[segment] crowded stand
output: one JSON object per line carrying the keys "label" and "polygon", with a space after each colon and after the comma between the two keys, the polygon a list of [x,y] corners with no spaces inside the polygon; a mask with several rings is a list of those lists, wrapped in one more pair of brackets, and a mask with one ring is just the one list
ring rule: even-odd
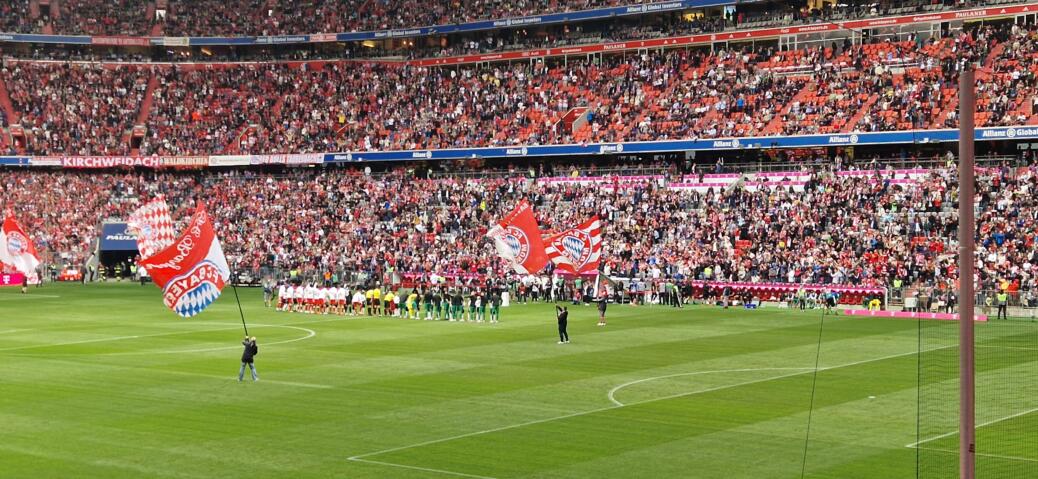
{"label": "crowded stand", "polygon": [[[286,35],[370,31],[453,24],[588,10],[608,7],[660,3],[640,0],[533,0],[507,2],[483,0],[462,4],[453,0],[423,1],[350,0],[346,1],[312,0],[300,2],[273,2],[257,0],[218,1],[212,0],[169,0],[161,10],[143,0],[100,1],[96,0],[67,0],[60,2],[58,11],[34,16],[28,0],[16,0],[0,10],[0,27],[6,33],[47,33],[74,35],[185,36],[201,37]],[[915,14],[1020,2],[1011,0],[933,2],[928,0],[909,0],[855,3],[819,2],[817,9],[807,0],[791,2],[749,2],[733,5],[731,9],[706,14],[701,10],[679,21],[667,14],[647,17],[648,21],[635,20],[635,39],[670,34],[781,26],[850,20],[870,17]],[[610,30],[609,22],[588,25],[589,31]],[[528,36],[528,47],[543,39],[538,36]]]}
{"label": "crowded stand", "polygon": [[[795,50],[757,49],[652,51],[634,55],[610,55],[598,60],[543,61],[450,67],[421,67],[389,62],[329,62],[233,64],[204,68],[176,65],[162,66],[8,62],[0,73],[12,102],[7,121],[25,127],[24,154],[124,154],[131,152],[126,132],[139,121],[148,131],[139,148],[139,154],[301,153],[339,151],[370,151],[787,135],[949,128],[956,127],[955,92],[959,58],[974,58],[983,66],[978,74],[978,126],[1036,124],[1038,52],[1035,28],[1002,24],[925,40],[918,37],[854,45],[847,42]],[[157,88],[145,99],[150,76],[154,75]]]}
{"label": "crowded stand", "polygon": [[[203,70],[170,67],[157,72],[161,86],[156,90],[149,120],[151,130],[142,154],[201,154],[231,150],[261,153],[392,150],[758,136],[879,131],[956,127],[955,92],[959,56],[968,55],[981,60],[978,126],[1038,123],[1035,113],[1035,30],[1015,25],[934,39],[816,47],[800,50],[721,50],[711,53],[682,50],[605,57],[600,63],[578,60],[561,63],[538,62],[440,68],[369,62],[231,65]],[[582,125],[567,130],[562,119],[575,108],[585,108]]]}
{"label": "crowded stand", "polygon": [[148,1],[144,0],[61,0],[59,14],[51,16],[51,26],[55,32],[97,36],[112,35],[139,36],[152,34],[151,27],[154,23],[154,19],[149,20],[146,15]]}
{"label": "crowded stand", "polygon": [[124,155],[129,153],[129,144],[124,138],[132,127],[145,94],[150,72],[138,67],[109,68],[99,65],[37,64],[19,63],[5,65],[0,74],[6,85],[11,104],[18,119],[10,122],[20,124],[26,131],[27,140],[24,149],[28,154],[104,155]]}
{"label": "crowded stand", "polygon": [[13,0],[4,2],[0,7],[0,31],[7,33],[33,33],[41,30],[43,24],[42,20],[34,20],[31,18],[28,0]]}
{"label": "crowded stand", "polygon": [[[543,230],[555,231],[598,213],[605,223],[603,250],[606,271],[617,277],[659,281],[665,279],[827,285],[853,284],[866,287],[949,286],[955,278],[955,169],[939,167],[924,169],[835,170],[829,169],[785,172],[763,177],[754,187],[718,187],[722,175],[667,175],[665,184],[656,176],[578,176],[562,182],[560,177],[540,177],[532,182],[521,173],[499,178],[467,179],[419,177],[400,167],[375,175],[356,168],[321,170],[303,169],[277,174],[244,170],[221,173],[135,173],[103,174],[3,171],[0,193],[26,204],[24,222],[40,235],[36,243],[54,259],[76,267],[86,258],[100,218],[123,218],[142,201],[163,193],[179,221],[185,221],[196,201],[203,201],[214,218],[230,262],[240,271],[299,269],[312,275],[334,270],[340,278],[361,272],[378,278],[392,272],[422,275],[502,275],[506,273],[486,235],[487,227],[523,197],[531,199]],[[1038,274],[1038,204],[1032,194],[1038,184],[1038,167],[1002,165],[978,169],[978,274],[983,288],[1033,292]]]}

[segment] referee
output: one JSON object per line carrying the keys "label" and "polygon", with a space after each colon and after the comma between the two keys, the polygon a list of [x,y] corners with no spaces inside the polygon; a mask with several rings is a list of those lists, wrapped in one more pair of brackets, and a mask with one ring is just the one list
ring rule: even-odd
{"label": "referee", "polygon": [[567,344],[570,342],[567,330],[568,324],[568,308],[556,305],[558,329],[560,339],[558,344]]}

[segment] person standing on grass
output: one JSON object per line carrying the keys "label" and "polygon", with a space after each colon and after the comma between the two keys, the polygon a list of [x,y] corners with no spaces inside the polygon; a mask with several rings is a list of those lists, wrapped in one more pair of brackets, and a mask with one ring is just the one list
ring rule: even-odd
{"label": "person standing on grass", "polygon": [[1008,319],[1007,313],[1008,299],[1008,294],[1003,290],[997,294],[997,304],[998,306],[996,319]]}
{"label": "person standing on grass", "polygon": [[257,371],[254,364],[254,359],[258,352],[257,340],[255,336],[251,337],[246,336],[242,343],[244,348],[241,360],[241,365],[238,378],[239,383],[243,380],[246,368],[248,365],[254,382],[259,380]]}
{"label": "person standing on grass", "polygon": [[490,302],[490,323],[499,323],[499,315],[500,309],[502,302],[502,293],[500,289],[496,289],[491,293]]}
{"label": "person standing on grass", "polygon": [[271,277],[267,277],[263,280],[262,284],[264,300],[265,307],[270,308],[272,304],[274,289],[274,283]]}
{"label": "person standing on grass", "polygon": [[598,301],[599,320],[598,321],[597,326],[606,326],[606,312],[608,300],[607,297],[600,297]]}
{"label": "person standing on grass", "polygon": [[558,344],[566,344],[570,343],[567,329],[568,327],[568,308],[556,305],[557,321],[558,324],[559,340]]}

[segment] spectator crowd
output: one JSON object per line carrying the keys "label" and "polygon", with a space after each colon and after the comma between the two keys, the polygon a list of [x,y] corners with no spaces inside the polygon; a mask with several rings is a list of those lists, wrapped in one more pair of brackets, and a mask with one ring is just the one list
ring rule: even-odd
{"label": "spectator crowd", "polygon": [[[1003,24],[927,39],[917,37],[852,46],[849,42],[791,50],[768,48],[713,51],[677,50],[610,55],[598,60],[578,59],[448,67],[419,67],[400,63],[348,61],[159,66],[11,61],[0,72],[14,106],[7,114],[25,127],[27,154],[145,154],[294,153],[397,150],[840,133],[957,127],[957,78],[963,59],[978,63],[978,126],[1038,124],[1038,37],[1035,27]],[[130,151],[126,132],[140,116],[147,132],[137,151]],[[145,98],[152,76],[158,86]]]}
{"label": "spectator crowd", "polygon": [[[720,281],[830,284],[888,287],[896,284],[951,286],[956,279],[956,170],[938,167],[913,176],[894,170],[843,172],[827,170],[788,174],[800,178],[795,186],[778,184],[754,188],[695,188],[711,178],[673,176],[666,184],[653,177],[597,177],[584,182],[557,182],[514,175],[502,178],[419,178],[400,168],[373,175],[355,167],[271,174],[252,171],[91,174],[71,172],[3,171],[0,175],[0,195],[19,205],[19,215],[47,260],[79,267],[88,255],[102,219],[124,218],[143,201],[161,193],[169,200],[176,220],[183,224],[197,202],[206,204],[231,262],[243,272],[268,268],[317,272],[384,274],[507,274],[485,235],[488,226],[524,198],[531,201],[544,231],[557,231],[599,214],[605,224],[603,252],[607,270],[611,275],[656,280],[667,278]],[[978,170],[978,275],[981,286],[1033,292],[1038,272],[1038,205],[1034,193],[1038,180],[1036,166],[1002,166]]]}
{"label": "spectator crowd", "polygon": [[[10,0],[0,7],[0,30],[6,33],[48,33],[69,35],[190,36],[257,36],[372,31],[442,25],[579,11],[618,6],[629,6],[663,2],[644,0],[475,0],[463,2],[456,0],[316,0],[294,1],[240,0],[168,0],[163,11],[147,0],[62,0],[55,11],[45,13],[31,6],[30,0]],[[964,1],[897,0],[868,3],[854,2],[831,4],[813,10],[807,0],[789,2],[748,3],[735,5],[735,9],[722,15],[700,18],[695,15],[683,22],[671,22],[666,15],[655,25],[634,28],[632,39],[688,32],[827,22],[890,15],[900,15],[1014,3],[1010,0]],[[538,39],[531,37],[529,41],[531,45]]]}

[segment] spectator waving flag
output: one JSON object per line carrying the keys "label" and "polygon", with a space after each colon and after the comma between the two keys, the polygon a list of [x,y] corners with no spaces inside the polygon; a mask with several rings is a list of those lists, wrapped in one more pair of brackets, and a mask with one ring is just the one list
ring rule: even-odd
{"label": "spectator waving flag", "polygon": [[183,233],[172,244],[150,257],[144,258],[141,262],[155,282],[163,291],[164,304],[182,317],[191,317],[201,312],[218,298],[223,287],[230,277],[230,271],[220,243],[216,237],[211,220],[204,208],[200,205]]}
{"label": "spectator waving flag", "polygon": [[147,258],[164,249],[175,241],[176,237],[171,216],[168,205],[162,196],[158,196],[135,211],[129,218],[128,225],[137,232],[138,237],[137,242],[140,253],[143,258]]}
{"label": "spectator waving flag", "polygon": [[35,248],[28,236],[12,215],[9,212],[0,230],[0,263],[13,267],[15,271],[25,274],[30,280],[36,276],[36,269],[40,262]]}
{"label": "spectator waving flag", "polygon": [[508,262],[517,273],[524,274],[533,274],[539,272],[547,264],[548,259],[537,222],[533,214],[531,205],[525,199],[509,214],[492,227],[487,234],[493,241],[500,257]]}
{"label": "spectator waving flag", "polygon": [[546,251],[549,258],[563,271],[575,274],[597,271],[600,263],[602,245],[601,226],[600,219],[596,216],[576,227],[566,230],[547,239]]}

